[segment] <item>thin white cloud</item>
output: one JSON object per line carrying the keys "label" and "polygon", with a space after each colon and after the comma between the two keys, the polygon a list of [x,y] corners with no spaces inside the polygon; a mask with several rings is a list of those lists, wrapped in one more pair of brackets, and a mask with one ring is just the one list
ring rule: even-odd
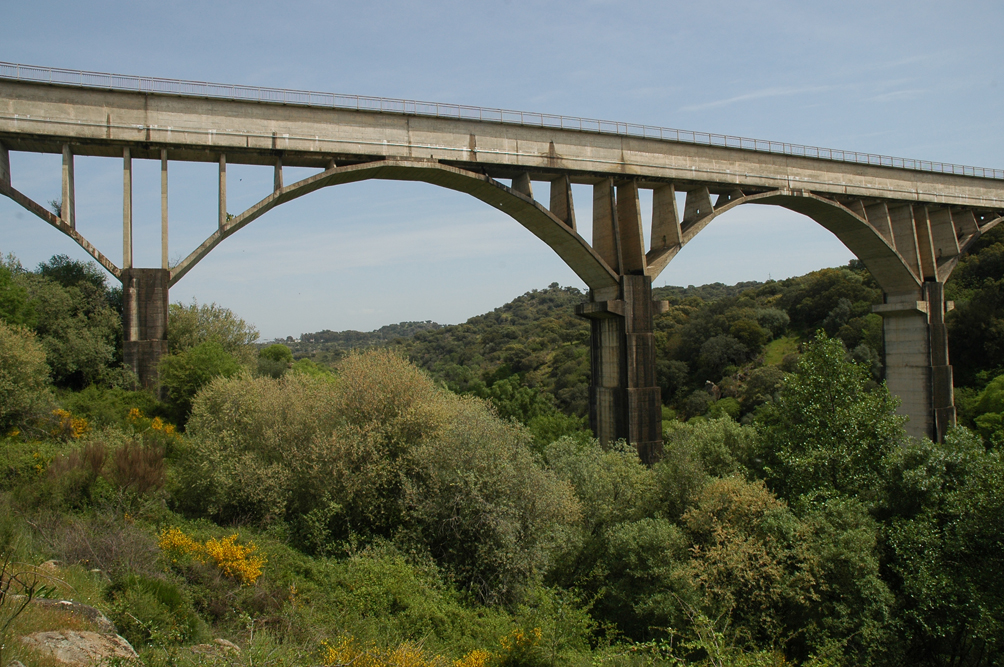
{"label": "thin white cloud", "polygon": [[720,100],[681,107],[680,112],[691,112],[723,107],[738,103],[755,100],[780,97],[787,97],[805,94],[827,92],[836,89],[838,86],[825,85],[821,86],[783,87],[771,87]]}
{"label": "thin white cloud", "polygon": [[883,102],[902,101],[915,99],[931,93],[929,89],[909,89],[886,92],[863,100],[869,102]]}

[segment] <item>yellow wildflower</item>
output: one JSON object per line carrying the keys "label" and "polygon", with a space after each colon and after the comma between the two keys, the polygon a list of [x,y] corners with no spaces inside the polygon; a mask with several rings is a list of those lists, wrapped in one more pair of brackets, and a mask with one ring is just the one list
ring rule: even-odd
{"label": "yellow wildflower", "polygon": [[188,536],[177,527],[162,530],[158,543],[162,550],[190,555],[203,562],[211,562],[226,576],[238,580],[245,585],[253,584],[262,574],[266,559],[262,556],[254,554],[257,548],[253,542],[246,545],[236,544],[237,534],[219,540],[212,538],[202,543]]}
{"label": "yellow wildflower", "polygon": [[464,656],[462,659],[454,661],[454,667],[487,667],[491,656],[490,652],[480,649],[474,649]]}
{"label": "yellow wildflower", "polygon": [[73,417],[71,413],[62,409],[55,409],[52,414],[59,420],[51,433],[54,436],[63,436],[72,439],[79,439],[91,429],[86,419]]}

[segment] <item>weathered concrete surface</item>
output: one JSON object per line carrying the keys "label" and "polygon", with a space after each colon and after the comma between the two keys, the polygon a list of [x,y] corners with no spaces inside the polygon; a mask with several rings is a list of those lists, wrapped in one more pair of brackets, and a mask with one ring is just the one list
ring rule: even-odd
{"label": "weathered concrete surface", "polygon": [[122,273],[123,289],[123,332],[124,342],[123,357],[124,363],[135,372],[141,385],[145,387],[155,386],[157,379],[157,366],[161,358],[168,353],[167,330],[169,307],[169,271],[162,269],[124,269]]}
{"label": "weathered concrete surface", "polygon": [[652,301],[651,279],[643,275],[624,275],[619,287],[612,290],[591,291],[592,301],[576,307],[577,314],[590,320],[591,338],[590,425],[602,445],[609,445],[620,438],[635,446],[642,461],[652,464],[662,457],[661,391],[656,381],[653,315],[657,307]]}
{"label": "weathered concrete surface", "polygon": [[170,159],[215,162],[223,152],[230,163],[273,165],[279,152],[285,166],[327,167],[328,160],[363,161],[388,158],[430,158],[508,179],[520,172],[569,176],[573,183],[593,183],[602,176],[699,185],[716,184],[711,193],[728,191],[727,185],[749,188],[804,190],[835,195],[1004,209],[1004,181],[918,171],[631,137],[469,120],[133,92],[96,90],[0,79],[0,137],[11,149],[61,153],[63,144],[72,142],[75,155],[121,156],[121,146],[133,145],[133,158],[159,159],[162,146],[168,149]]}

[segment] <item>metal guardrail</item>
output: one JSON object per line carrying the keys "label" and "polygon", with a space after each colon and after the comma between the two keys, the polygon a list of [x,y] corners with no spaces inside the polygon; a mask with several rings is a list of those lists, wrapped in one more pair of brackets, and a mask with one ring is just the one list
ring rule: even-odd
{"label": "metal guardrail", "polygon": [[92,88],[216,98],[294,105],[351,109],[367,111],[460,119],[638,137],[683,143],[716,146],[826,160],[1004,180],[1004,170],[911,159],[742,137],[578,117],[463,105],[285,89],[212,83],[73,70],[0,62],[0,78]]}

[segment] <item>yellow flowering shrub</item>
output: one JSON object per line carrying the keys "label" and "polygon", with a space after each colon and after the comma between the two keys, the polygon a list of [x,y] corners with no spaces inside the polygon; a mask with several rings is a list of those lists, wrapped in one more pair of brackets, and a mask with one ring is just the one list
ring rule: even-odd
{"label": "yellow flowering shrub", "polygon": [[130,409],[127,418],[129,423],[140,432],[146,431],[150,431],[169,436],[175,435],[176,430],[174,425],[165,423],[159,416],[152,419],[147,418],[139,408],[134,407]]}
{"label": "yellow flowering shrub", "polygon": [[362,646],[353,638],[348,636],[340,638],[335,645],[324,644],[324,664],[330,667],[404,667],[447,667],[447,663],[442,656],[427,656],[420,647],[407,641],[391,649],[385,649],[374,646]]}
{"label": "yellow flowering shrub", "polygon": [[51,413],[54,419],[50,432],[53,437],[63,437],[67,439],[78,439],[90,431],[90,426],[86,419],[75,417],[68,411],[61,409],[56,409]]}
{"label": "yellow flowering shrub", "polygon": [[528,655],[538,646],[543,634],[538,626],[527,632],[518,628],[513,630],[507,635],[500,638],[501,652],[495,656],[498,665],[507,665],[524,664]]}
{"label": "yellow flowering shrub", "polygon": [[237,533],[221,539],[211,538],[203,543],[192,538],[175,526],[161,532],[158,543],[162,550],[192,557],[202,562],[212,563],[224,575],[238,581],[243,585],[251,585],[262,575],[267,559],[263,556],[256,554],[257,548],[253,542],[243,545],[236,543]]}
{"label": "yellow flowering shrub", "polygon": [[453,662],[454,667],[488,667],[492,654],[487,651],[480,649],[473,649],[461,659]]}
{"label": "yellow flowering shrub", "polygon": [[527,655],[536,648],[541,641],[542,633],[540,628],[534,628],[527,633],[517,628],[499,639],[500,653],[495,653],[482,649],[474,649],[458,660],[448,661],[439,655],[429,656],[417,644],[406,642],[392,648],[380,648],[373,644],[363,646],[353,636],[343,636],[334,644],[323,643],[323,663],[328,667],[428,667],[501,667],[507,665],[525,664]]}
{"label": "yellow flowering shrub", "polygon": [[158,446],[162,449],[165,455],[170,456],[179,444],[181,440],[181,435],[177,433],[174,425],[166,423],[159,417],[150,418],[144,415],[140,408],[132,407],[127,416],[127,422],[132,432],[143,444]]}
{"label": "yellow flowering shrub", "polygon": [[195,555],[201,552],[202,544],[192,538],[176,527],[172,527],[161,532],[158,542],[158,546],[165,551],[172,551],[187,555]]}

